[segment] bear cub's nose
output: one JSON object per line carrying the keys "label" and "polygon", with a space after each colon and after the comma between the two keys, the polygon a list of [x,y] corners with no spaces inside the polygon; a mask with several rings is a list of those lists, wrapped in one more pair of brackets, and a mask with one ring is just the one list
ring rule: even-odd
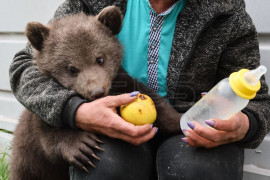
{"label": "bear cub's nose", "polygon": [[103,88],[98,88],[94,89],[91,93],[91,96],[93,100],[103,97],[105,94],[105,89]]}

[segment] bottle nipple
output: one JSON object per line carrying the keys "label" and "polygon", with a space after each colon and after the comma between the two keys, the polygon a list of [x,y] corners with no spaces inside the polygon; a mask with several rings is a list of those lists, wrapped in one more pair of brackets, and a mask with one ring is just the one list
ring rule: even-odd
{"label": "bottle nipple", "polygon": [[245,72],[244,77],[247,83],[251,85],[252,86],[256,86],[259,82],[262,75],[266,73],[267,69],[265,66],[262,65],[257,68],[256,69]]}
{"label": "bottle nipple", "polygon": [[252,99],[256,96],[257,90],[258,92],[261,86],[260,79],[262,75],[266,73],[267,70],[266,67],[261,65],[257,69],[253,70],[242,69],[237,72],[232,73],[229,78],[229,82],[231,87],[236,94],[241,97],[245,99]]}

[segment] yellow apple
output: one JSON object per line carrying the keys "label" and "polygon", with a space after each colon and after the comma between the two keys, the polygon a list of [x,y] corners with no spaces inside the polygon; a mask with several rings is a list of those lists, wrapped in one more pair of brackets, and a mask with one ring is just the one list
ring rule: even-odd
{"label": "yellow apple", "polygon": [[136,125],[153,124],[156,119],[157,115],[156,109],[154,104],[151,98],[148,96],[144,94],[138,94],[137,97],[137,99],[131,103],[127,105],[122,105],[120,108],[120,113],[123,119],[124,119],[128,122],[132,123],[132,124]]}

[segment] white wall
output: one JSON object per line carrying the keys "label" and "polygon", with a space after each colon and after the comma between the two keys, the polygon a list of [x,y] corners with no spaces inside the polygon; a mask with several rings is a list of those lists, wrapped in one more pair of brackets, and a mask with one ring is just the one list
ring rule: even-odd
{"label": "white wall", "polygon": [[[26,41],[24,34],[25,27],[28,22],[33,21],[38,21],[43,23],[47,23],[54,13],[57,8],[64,0],[48,0],[44,1],[38,0],[0,0],[0,64],[1,62],[0,69],[0,129],[5,129],[11,131],[13,131],[19,117],[24,107],[19,103],[17,101],[11,92],[9,82],[9,77],[8,72],[9,66],[16,52],[24,48]],[[11,142],[12,136],[11,134],[2,132],[0,130],[0,152],[5,151],[6,147],[9,147],[9,143]]]}
{"label": "white wall", "polygon": [[[24,33],[25,27],[28,22],[33,21],[38,21],[43,23],[47,23],[54,13],[57,8],[64,0],[48,0],[44,1],[36,0],[0,0],[0,60],[1,64],[0,69],[0,121],[4,119],[7,120],[6,118],[17,119],[23,108],[16,100],[12,94],[10,89],[8,73],[9,66],[16,52],[20,50],[25,46],[26,40]],[[0,129],[2,124],[3,127],[3,123],[0,124]]]}
{"label": "white wall", "polygon": [[247,11],[250,15],[259,33],[260,50],[261,56],[261,63],[267,66],[268,66],[268,72],[266,75],[266,79],[268,83],[269,87],[270,85],[270,10],[269,12],[270,4],[270,0],[245,0],[246,2],[246,7]]}
{"label": "white wall", "polygon": [[[270,0],[246,0],[246,7],[248,12],[252,18],[255,25],[259,34],[260,49],[261,59],[261,64],[268,66],[268,71],[266,75],[266,80],[270,87],[270,10],[269,12],[270,4]],[[268,134],[258,148],[254,149],[245,149],[245,156],[244,175],[243,180],[270,180],[270,164],[269,160],[270,140],[270,134]]]}

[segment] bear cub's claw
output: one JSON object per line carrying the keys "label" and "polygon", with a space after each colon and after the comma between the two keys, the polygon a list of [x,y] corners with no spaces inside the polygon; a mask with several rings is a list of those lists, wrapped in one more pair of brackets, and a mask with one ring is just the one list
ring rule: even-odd
{"label": "bear cub's claw", "polygon": [[65,160],[71,165],[75,166],[75,167],[87,172],[88,173],[89,166],[95,168],[97,167],[93,164],[93,160],[100,160],[100,158],[93,152],[92,148],[97,149],[101,151],[104,151],[104,149],[100,148],[97,143],[103,143],[102,141],[97,138],[94,134],[89,132],[81,131],[82,132],[77,132],[75,137],[72,138],[72,142],[70,142],[64,145],[62,144],[60,148],[64,159]]}

